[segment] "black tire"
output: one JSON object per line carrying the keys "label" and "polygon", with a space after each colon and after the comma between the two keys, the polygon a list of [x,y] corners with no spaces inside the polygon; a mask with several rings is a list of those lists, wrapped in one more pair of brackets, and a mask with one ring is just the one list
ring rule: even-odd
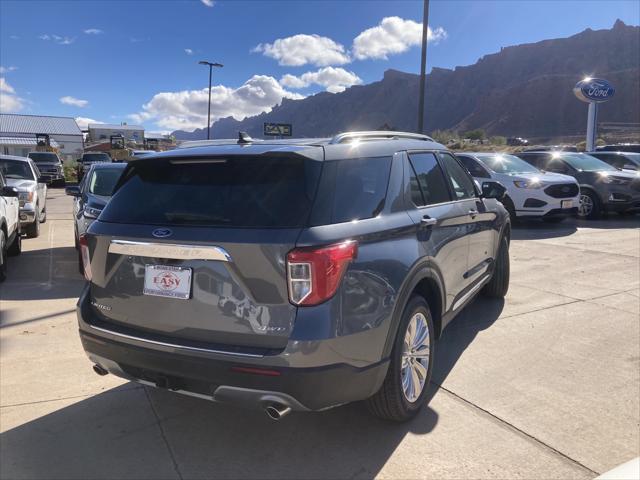
{"label": "black tire", "polygon": [[[408,421],[417,414],[424,403],[429,387],[433,366],[435,342],[435,332],[429,307],[423,296],[413,295],[405,307],[396,336],[389,366],[385,379],[379,391],[366,401],[367,407],[371,414],[382,419],[398,422]],[[422,391],[414,402],[410,402],[404,394],[402,382],[402,357],[404,341],[408,326],[411,318],[418,313],[422,313],[427,321],[429,336],[429,353],[426,377]]]}
{"label": "black tire", "polygon": [[22,239],[20,230],[19,229],[16,233],[14,240],[8,249],[8,255],[11,256],[17,256],[21,254],[21,243]]}
{"label": "black tire", "polygon": [[38,218],[37,217],[31,225],[27,226],[26,231],[27,238],[37,238],[40,234],[40,222]]}
{"label": "black tire", "polygon": [[7,277],[7,270],[6,243],[6,238],[4,230],[0,230],[0,283],[4,282]]}
{"label": "black tire", "polygon": [[512,200],[506,194],[501,201],[505,208],[509,214],[512,223],[517,221],[516,210],[515,212],[515,207]]}
{"label": "black tire", "polygon": [[[599,198],[596,193],[590,190],[582,190],[580,196],[580,206],[578,212],[578,217],[581,218],[590,220],[599,218],[602,214],[602,206]],[[592,205],[591,209],[585,212],[583,208],[583,203],[585,200],[590,201]]]}
{"label": "black tire", "polygon": [[510,273],[509,245],[506,237],[503,237],[501,241],[493,274],[491,280],[487,283],[483,289],[484,296],[485,295],[492,298],[504,298],[508,292]]}

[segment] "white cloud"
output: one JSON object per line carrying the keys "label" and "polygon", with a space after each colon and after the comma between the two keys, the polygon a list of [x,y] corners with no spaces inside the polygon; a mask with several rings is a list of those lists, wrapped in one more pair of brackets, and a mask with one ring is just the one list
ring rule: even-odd
{"label": "white cloud", "polygon": [[103,30],[96,28],[90,28],[83,30],[84,33],[90,35],[98,35],[104,33]]}
{"label": "white cloud", "polygon": [[213,0],[201,0],[202,4],[203,4],[208,7],[213,7],[215,5],[215,1]]}
{"label": "white cloud", "polygon": [[[411,20],[407,20],[395,17],[386,17],[376,26],[363,31],[354,39],[352,50],[354,57],[359,60],[370,58],[377,59],[387,59],[389,55],[403,53],[413,46],[421,44],[422,38],[422,24]],[[434,30],[429,28],[427,37],[429,42],[436,43],[448,36],[443,28],[439,27]]]}
{"label": "white cloud", "polygon": [[313,72],[306,72],[300,76],[296,76],[289,74],[284,75],[280,81],[281,85],[294,89],[307,87],[312,84],[317,84],[325,87],[327,91],[334,93],[342,92],[348,87],[362,83],[362,81],[354,72],[348,71],[342,68],[326,67]]}
{"label": "white cloud", "polygon": [[80,129],[85,130],[88,128],[88,124],[103,123],[105,122],[103,122],[86,117],[76,117],[75,120],[77,124]]}
{"label": "white cloud", "polygon": [[0,66],[0,74],[12,72],[18,69],[18,67],[14,66],[7,66],[9,67]]}
{"label": "white cloud", "polygon": [[5,78],[4,77],[0,77],[0,92],[8,93],[10,94],[14,94],[15,92],[14,88],[6,82]]}
{"label": "white cloud", "polygon": [[48,35],[50,34],[43,34],[37,37],[42,40],[47,41],[53,40],[56,43],[60,45],[69,45],[75,42],[76,38],[74,37],[61,36],[54,34]]}
{"label": "white cloud", "polygon": [[82,108],[87,106],[89,102],[86,100],[78,99],[74,97],[70,96],[64,96],[59,99],[59,101],[63,104],[79,107]]}
{"label": "white cloud", "polygon": [[10,85],[6,81],[4,77],[0,77],[0,112],[5,113],[10,113],[19,111],[23,108],[25,100],[15,95],[15,89]]}
{"label": "white cloud", "polygon": [[194,51],[193,50],[189,48],[185,48],[184,50],[186,54],[190,56],[194,54]]}
{"label": "white cloud", "polygon": [[343,45],[336,42],[329,38],[316,35],[300,34],[276,40],[272,43],[266,43],[257,45],[252,51],[262,53],[266,56],[277,60],[279,65],[288,66],[299,66],[307,64],[313,64],[317,66],[339,65],[349,63],[350,59]]}
{"label": "white cloud", "polygon": [[[220,118],[231,116],[239,120],[246,117],[269,111],[284,98],[299,99],[304,96],[285,90],[274,77],[262,75],[255,75],[238,88],[232,88],[220,85],[212,87],[211,106],[212,122]],[[208,87],[200,90],[189,90],[173,92],[162,92],[154,95],[152,99],[142,107],[142,111],[128,116],[131,120],[138,123],[153,121],[159,129],[168,130],[184,129],[189,130],[206,127],[207,120]]]}

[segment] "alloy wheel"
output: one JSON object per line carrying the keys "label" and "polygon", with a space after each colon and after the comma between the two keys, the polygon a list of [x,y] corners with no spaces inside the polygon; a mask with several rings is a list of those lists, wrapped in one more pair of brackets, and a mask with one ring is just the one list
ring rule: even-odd
{"label": "alloy wheel", "polygon": [[581,194],[580,197],[580,203],[578,212],[579,216],[584,217],[588,217],[592,212],[594,207],[593,200],[589,195]]}
{"label": "alloy wheel", "polygon": [[402,387],[405,398],[412,403],[417,401],[425,387],[430,358],[430,338],[428,322],[426,317],[423,313],[419,312],[413,315],[408,324],[403,344],[402,360],[401,365]]}

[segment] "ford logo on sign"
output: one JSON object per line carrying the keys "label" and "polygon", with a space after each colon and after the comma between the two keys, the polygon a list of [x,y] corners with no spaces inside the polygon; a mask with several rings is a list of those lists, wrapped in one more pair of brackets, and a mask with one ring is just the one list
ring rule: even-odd
{"label": "ford logo on sign", "polygon": [[576,84],[574,88],[574,93],[577,98],[585,102],[597,102],[597,103],[606,101],[615,95],[615,88],[607,80],[595,78],[585,78]]}
{"label": "ford logo on sign", "polygon": [[155,237],[159,238],[163,238],[168,237],[172,235],[172,231],[170,229],[164,228],[161,228],[153,230],[152,235]]}

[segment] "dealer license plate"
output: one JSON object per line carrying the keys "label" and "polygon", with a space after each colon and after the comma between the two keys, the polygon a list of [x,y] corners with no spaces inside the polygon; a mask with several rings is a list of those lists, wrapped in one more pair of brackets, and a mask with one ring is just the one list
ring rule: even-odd
{"label": "dealer license plate", "polygon": [[144,287],[143,294],[149,295],[182,299],[190,299],[192,268],[163,265],[146,265],[145,270]]}

